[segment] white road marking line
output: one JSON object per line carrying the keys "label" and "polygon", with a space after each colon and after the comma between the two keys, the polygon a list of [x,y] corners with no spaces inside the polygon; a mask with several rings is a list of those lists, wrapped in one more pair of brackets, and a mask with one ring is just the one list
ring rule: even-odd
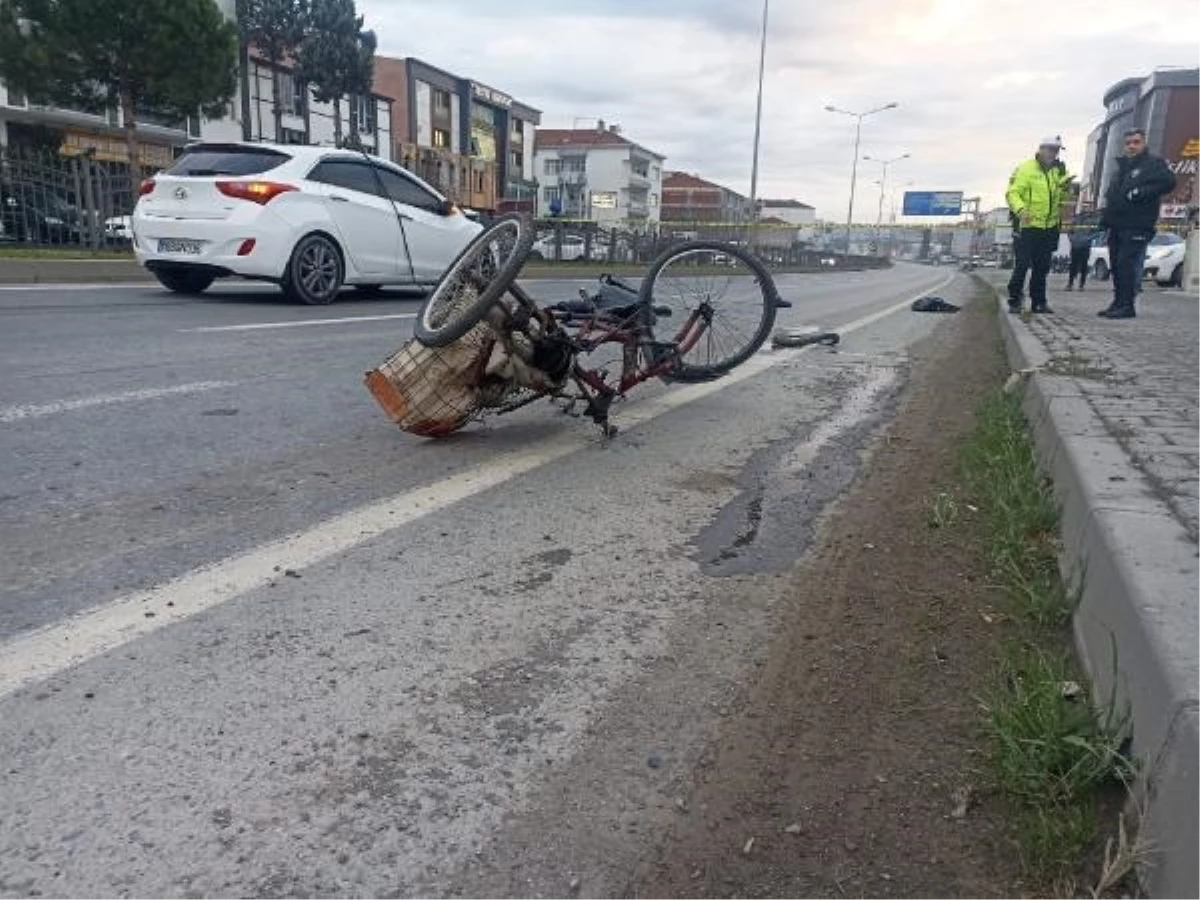
{"label": "white road marking line", "polygon": [[235,386],[235,382],[221,381],[206,381],[159,388],[151,388],[58,401],[44,404],[35,404],[0,407],[0,424],[104,405],[155,399],[169,396],[194,393]]}
{"label": "white road marking line", "polygon": [[[0,699],[29,684],[50,677],[153,632],[265,586],[288,569],[299,571],[589,446],[596,439],[589,429],[585,438],[576,431],[566,432],[525,449],[502,454],[463,472],[454,473],[441,480],[336,516],[311,528],[192,571],[150,589],[121,597],[53,624],[25,633],[0,645]],[[688,385],[621,411],[620,425],[627,430],[753,377],[794,358],[803,348],[755,356],[725,377],[712,382]],[[926,290],[916,296],[838,328],[842,335],[861,329],[909,305]],[[952,274],[931,291],[952,281]]]}
{"label": "white road marking line", "polygon": [[0,292],[58,292],[81,291],[110,290],[140,288],[153,288],[157,290],[163,290],[154,282],[141,281],[143,282],[86,284],[78,283],[39,283],[0,285]]}
{"label": "white road marking line", "polygon": [[276,329],[311,326],[344,324],[401,319],[411,319],[416,317],[416,313],[392,314],[279,322],[256,323],[226,326],[208,326],[185,329],[179,329],[180,333],[197,333],[230,332]]}

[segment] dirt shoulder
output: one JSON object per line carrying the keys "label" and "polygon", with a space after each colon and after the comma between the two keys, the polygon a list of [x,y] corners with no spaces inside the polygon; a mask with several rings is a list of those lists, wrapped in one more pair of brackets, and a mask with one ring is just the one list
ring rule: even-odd
{"label": "dirt shoulder", "polygon": [[1012,896],[1021,892],[1019,859],[1006,811],[988,791],[977,698],[994,666],[995,644],[1003,638],[998,596],[989,585],[978,525],[969,513],[952,528],[933,527],[932,499],[957,480],[956,455],[982,394],[1002,381],[1005,373],[992,305],[976,301],[957,314],[915,351],[913,373],[894,421],[880,438],[859,480],[826,522],[819,547],[791,576],[795,599],[745,706],[725,723],[708,766],[695,771],[686,801],[691,814],[679,816],[630,882],[631,896]]}

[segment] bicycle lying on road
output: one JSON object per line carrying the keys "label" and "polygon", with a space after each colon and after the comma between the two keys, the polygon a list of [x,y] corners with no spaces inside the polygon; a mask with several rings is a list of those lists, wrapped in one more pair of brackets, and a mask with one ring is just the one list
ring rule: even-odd
{"label": "bicycle lying on road", "polygon": [[[765,343],[773,327],[779,295],[771,275],[756,257],[737,246],[708,240],[675,243],[653,261],[638,289],[611,275],[602,275],[597,293],[542,305],[515,282],[534,241],[535,231],[528,217],[510,216],[496,220],[464,249],[426,298],[415,320],[413,339],[365,377],[367,387],[389,418],[407,432],[429,437],[445,437],[482,415],[509,413],[544,397],[563,402],[564,411],[573,412],[577,406],[610,437],[617,432],[609,420],[610,406],[636,386],[655,377],[670,382],[698,382],[720,377],[749,359]],[[605,344],[620,349],[620,375],[583,363]]]}

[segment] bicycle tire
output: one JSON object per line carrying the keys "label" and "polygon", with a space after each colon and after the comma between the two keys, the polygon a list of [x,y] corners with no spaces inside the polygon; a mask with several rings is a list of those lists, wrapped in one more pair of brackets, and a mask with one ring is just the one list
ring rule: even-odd
{"label": "bicycle tire", "polygon": [[[725,374],[743,363],[761,348],[770,336],[776,317],[778,293],[772,276],[759,259],[741,248],[721,242],[700,240],[684,242],[667,249],[653,261],[642,283],[639,293],[639,301],[650,308],[661,302],[654,297],[655,287],[662,272],[674,259],[690,254],[709,252],[735,258],[749,270],[759,287],[759,301],[761,308],[757,326],[748,340],[719,360],[700,365],[680,360],[667,376],[671,381],[688,382],[707,381]],[[659,358],[670,350],[655,349],[655,355]]]}
{"label": "bicycle tire", "polygon": [[[535,232],[527,216],[509,215],[497,219],[475,237],[460,253],[443,274],[423,303],[414,322],[414,337],[420,343],[433,348],[446,346],[461,338],[477,325],[509,289],[523,265],[534,240]],[[473,265],[482,263],[484,253],[502,232],[512,231],[515,223],[516,231],[511,250],[481,288],[477,285],[469,285],[476,296],[452,296],[462,289]],[[437,319],[438,312],[445,312],[444,318]]]}

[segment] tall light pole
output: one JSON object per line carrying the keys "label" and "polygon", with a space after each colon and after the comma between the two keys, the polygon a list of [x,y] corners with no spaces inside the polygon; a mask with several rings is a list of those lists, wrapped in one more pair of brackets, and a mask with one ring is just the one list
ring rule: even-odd
{"label": "tall light pole", "polygon": [[864,155],[863,160],[876,162],[882,165],[882,176],[880,182],[880,194],[877,221],[877,229],[881,228],[882,224],[883,208],[887,179],[888,166],[894,163],[911,157],[911,153],[905,153],[901,155],[887,160]]}
{"label": "tall light pole", "polygon": [[[758,221],[757,189],[763,89],[769,0],[764,0],[763,6],[757,93],[755,125],[753,143],[753,151],[750,187],[750,209],[752,224]],[[754,230],[752,229],[751,236],[753,241]]]}
{"label": "tall light pole", "polygon": [[846,252],[849,253],[852,227],[852,222],[860,142],[862,121],[868,116],[898,107],[898,102],[892,102],[885,105],[860,113],[847,110],[831,105],[826,105],[824,110],[834,113],[844,114],[856,119],[856,127],[849,206],[846,233]]}

